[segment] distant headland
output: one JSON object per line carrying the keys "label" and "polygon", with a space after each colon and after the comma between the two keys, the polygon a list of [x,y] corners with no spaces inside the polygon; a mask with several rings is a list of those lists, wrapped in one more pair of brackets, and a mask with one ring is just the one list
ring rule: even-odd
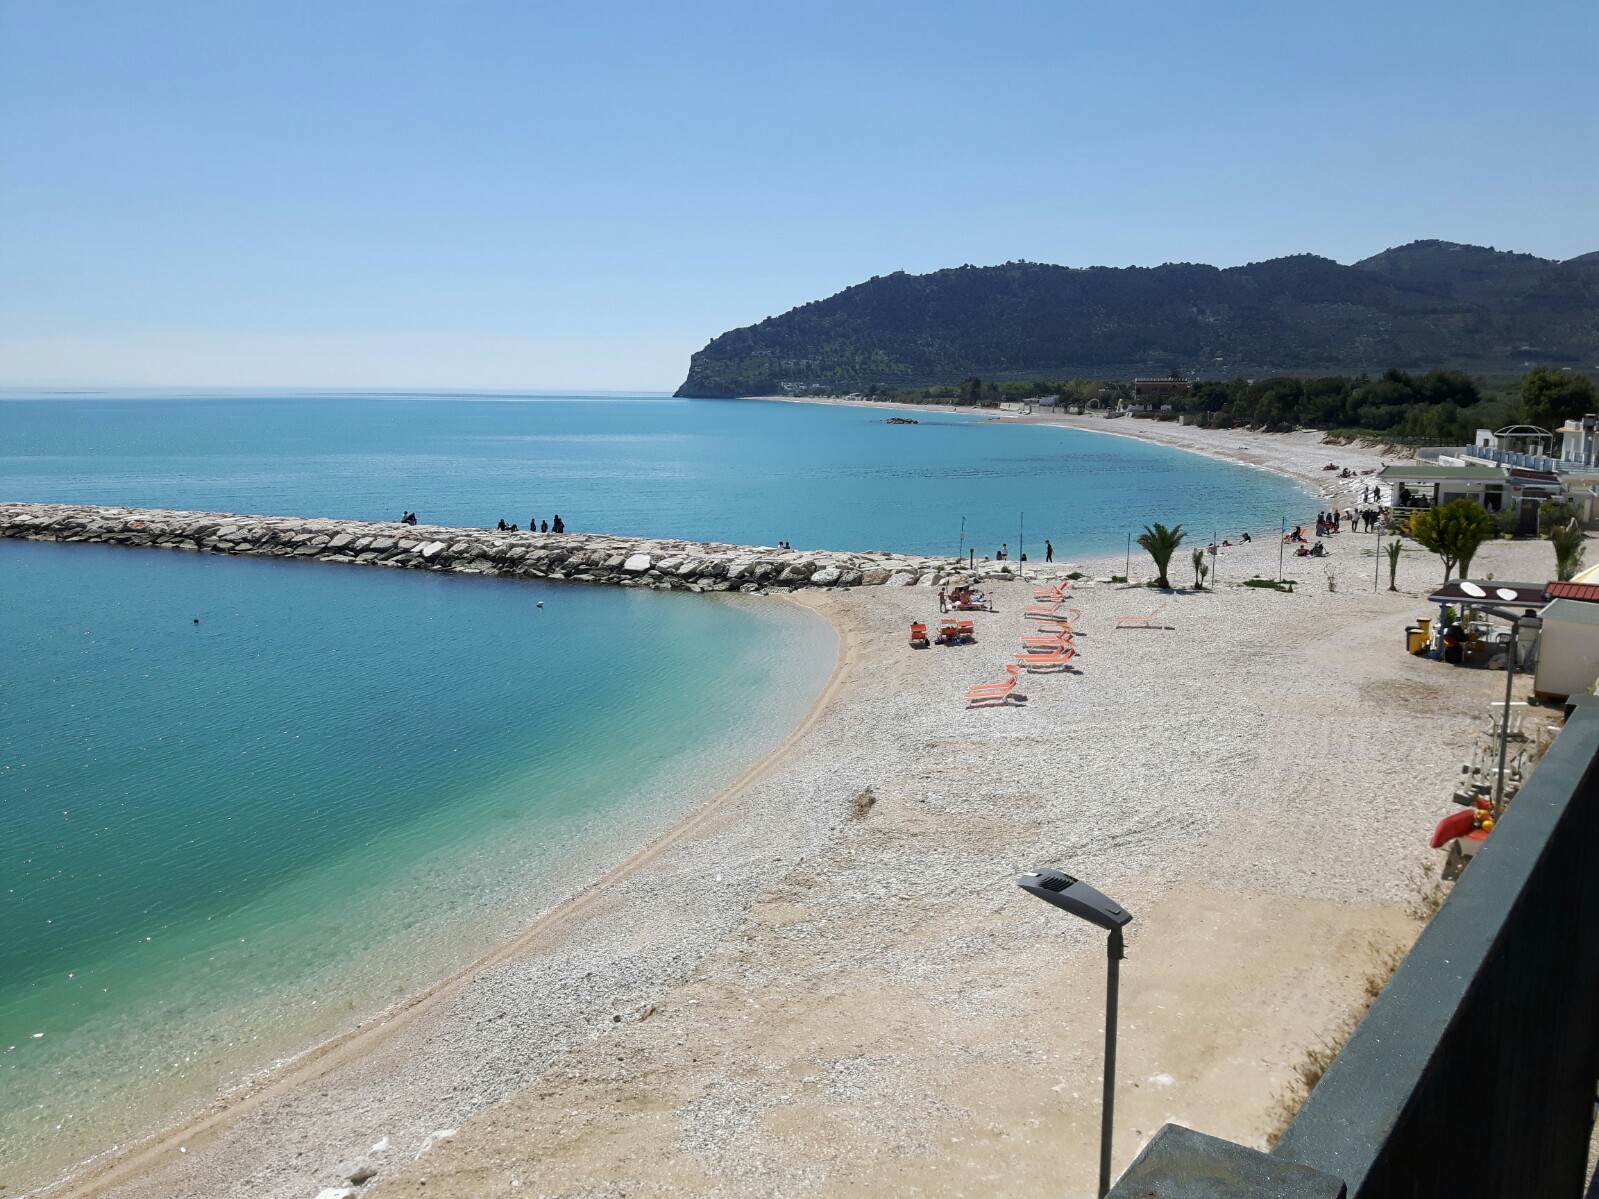
{"label": "distant headland", "polygon": [[1379,372],[1390,367],[1518,374],[1530,363],[1591,369],[1599,359],[1599,252],[1559,261],[1482,247],[1428,239],[1384,251],[1348,266],[1306,253],[1227,269],[1186,263],[1147,268],[1075,268],[1028,262],[876,277],[834,295],[716,337],[693,357],[679,397],[722,397],[856,391],[872,386],[920,387],[955,383],[970,375],[995,380],[1071,377],[1128,378],[1180,369],[1193,378],[1232,378],[1240,375]]}

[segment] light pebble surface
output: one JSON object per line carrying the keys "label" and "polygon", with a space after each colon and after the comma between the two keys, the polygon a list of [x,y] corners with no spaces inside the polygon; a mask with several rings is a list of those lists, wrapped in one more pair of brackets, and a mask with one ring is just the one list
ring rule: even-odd
{"label": "light pebble surface", "polygon": [[[1124,969],[1118,1169],[1165,1119],[1260,1144],[1294,1061],[1357,1004],[1372,956],[1413,938],[1410,874],[1432,855],[1425,842],[1503,676],[1406,657],[1402,633],[1441,574],[1434,558],[1410,547],[1396,594],[1373,588],[1373,536],[1329,537],[1330,560],[1287,559],[1296,594],[1237,587],[1246,574],[1276,575],[1276,541],[1222,551],[1220,590],[1172,594],[1085,580],[1069,602],[1084,609],[1078,673],[1027,675],[1021,705],[968,711],[960,698],[968,684],[996,679],[1027,631],[1031,583],[992,583],[999,612],[974,614],[976,645],[911,650],[908,623],[938,617],[925,587],[803,593],[842,633],[840,676],[790,745],[668,841],[589,891],[493,959],[409,1007],[219,1104],[207,1119],[92,1168],[56,1194],[313,1197],[365,1165],[378,1171],[357,1193],[382,1196],[1020,1194],[1051,1177],[1069,1195],[1092,1193],[1104,952],[1096,938],[1015,889],[1014,874],[1041,861],[1059,864],[1117,896],[1136,914]],[[1214,436],[1319,485],[1322,461],[1372,469],[1374,453],[1235,432]],[[1544,543],[1493,543],[1476,572],[1539,578],[1553,560]],[[1165,603],[1156,629],[1115,630],[1113,616]],[[1173,582],[1193,582],[1185,548],[1173,563]],[[1103,578],[1122,560],[1077,564]]]}

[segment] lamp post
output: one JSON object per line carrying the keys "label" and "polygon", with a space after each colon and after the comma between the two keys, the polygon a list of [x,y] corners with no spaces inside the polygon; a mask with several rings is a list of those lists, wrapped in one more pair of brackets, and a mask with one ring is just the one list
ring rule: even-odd
{"label": "lamp post", "polygon": [[1098,1197],[1103,1199],[1110,1187],[1110,1182],[1119,973],[1119,963],[1124,957],[1123,927],[1132,920],[1132,914],[1097,890],[1058,869],[1039,867],[1017,878],[1018,885],[1025,891],[1106,931],[1108,967]]}

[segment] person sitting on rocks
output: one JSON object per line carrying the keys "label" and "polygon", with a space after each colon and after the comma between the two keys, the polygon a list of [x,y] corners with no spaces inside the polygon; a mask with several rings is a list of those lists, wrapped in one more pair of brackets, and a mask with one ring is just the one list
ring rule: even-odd
{"label": "person sitting on rocks", "polygon": [[548,520],[540,521],[540,526],[539,531],[542,533],[548,533],[550,529]]}

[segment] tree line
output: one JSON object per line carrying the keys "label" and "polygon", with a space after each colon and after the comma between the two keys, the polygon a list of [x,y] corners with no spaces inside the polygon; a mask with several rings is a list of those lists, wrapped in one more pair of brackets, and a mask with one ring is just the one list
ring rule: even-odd
{"label": "tree line", "polygon": [[[1333,432],[1452,443],[1470,442],[1476,428],[1526,422],[1554,432],[1565,422],[1599,411],[1599,393],[1589,375],[1539,366],[1527,372],[1510,393],[1490,391],[1482,381],[1459,371],[1439,370],[1417,374],[1394,368],[1375,376],[1276,377],[1192,382],[1185,394],[1161,398],[1160,405],[1170,405],[1169,416],[1186,415],[1200,426],[1281,431],[1310,427]],[[1062,404],[1129,403],[1135,398],[1131,382],[1082,379],[988,382],[972,376],[958,384],[913,390],[874,385],[864,390],[867,399],[983,407],[1056,395]]]}

